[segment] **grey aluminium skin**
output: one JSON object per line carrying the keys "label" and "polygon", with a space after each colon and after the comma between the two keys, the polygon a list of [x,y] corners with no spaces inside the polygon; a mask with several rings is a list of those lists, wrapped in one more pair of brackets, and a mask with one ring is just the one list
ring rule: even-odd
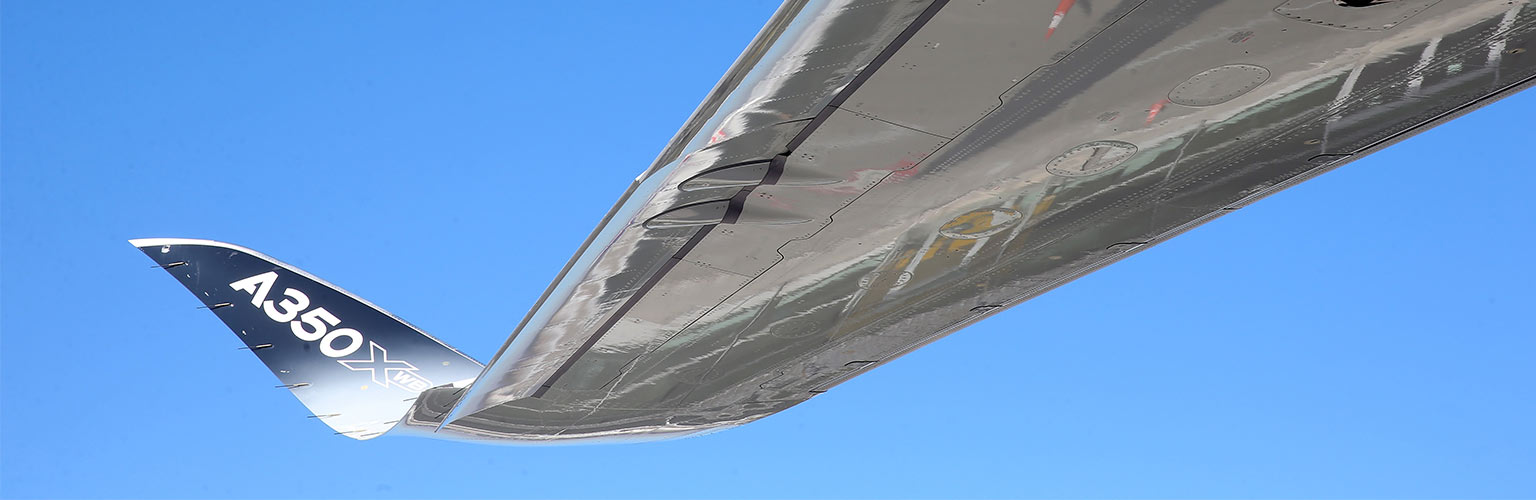
{"label": "grey aluminium skin", "polygon": [[954,331],[1262,198],[1521,90],[1536,82],[1536,9],[1526,1],[1444,0],[1067,0],[1006,2],[789,0],[780,8],[661,154],[610,211],[498,352],[483,364],[340,288],[248,248],[205,240],[150,238],[133,243],[197,296],[334,433],[360,439],[396,434],[513,444],[651,440],[693,435],[742,425],[793,406]]}

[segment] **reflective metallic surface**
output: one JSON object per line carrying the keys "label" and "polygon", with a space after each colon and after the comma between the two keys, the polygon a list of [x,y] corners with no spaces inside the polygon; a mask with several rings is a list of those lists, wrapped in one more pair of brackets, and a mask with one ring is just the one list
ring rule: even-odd
{"label": "reflective metallic surface", "polygon": [[1062,11],[1040,2],[815,1],[804,7],[678,157],[649,174],[470,390],[433,389],[405,420],[425,432],[475,439],[555,440],[671,437],[737,425],[780,411],[921,345],[1222,214],[1529,85],[1536,68],[1530,49],[1536,12],[1526,1],[1400,0],[1353,8],[1330,0],[1250,1],[1184,0],[1061,2]]}
{"label": "reflective metallic surface", "polygon": [[[523,442],[659,439],[719,430],[781,411],[944,335],[1244,205],[1531,85],[1536,75],[1536,9],[1526,0],[1382,0],[1344,3],[1334,0],[1060,0],[1048,2],[913,0],[791,0],[782,7],[673,140],[613,209],[472,385],[436,383],[418,395],[392,432],[447,438]],[[276,265],[285,280],[324,286],[324,282],[235,246],[235,254],[199,254],[216,285],[243,278],[209,260],[257,258],[240,269]],[[325,298],[386,329],[388,315],[338,290]],[[265,321],[253,308],[229,323],[234,329]],[[201,274],[178,276],[195,293],[210,291]],[[419,355],[434,360],[453,350],[439,344]],[[428,347],[419,331],[396,340]],[[329,375],[351,375],[331,362],[320,360]],[[369,435],[392,424],[374,422]]]}
{"label": "reflective metallic surface", "polygon": [[1536,12],[1524,2],[1402,0],[1355,8],[1326,0],[1271,2],[1149,0],[1062,2],[1064,13],[1035,2],[830,2],[805,5],[757,66],[675,161],[655,170],[463,398],[441,389],[441,401],[457,400],[452,415],[417,407],[407,423],[469,438],[536,440],[666,437],[744,423],[791,406],[911,349],[1263,196],[1528,84],[1536,65],[1526,53]]}

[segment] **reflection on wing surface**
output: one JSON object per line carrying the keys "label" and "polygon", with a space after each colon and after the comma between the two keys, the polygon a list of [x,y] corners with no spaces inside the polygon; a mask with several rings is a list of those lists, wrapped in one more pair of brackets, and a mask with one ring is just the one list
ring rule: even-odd
{"label": "reflection on wing surface", "polygon": [[470,390],[434,389],[422,398],[405,423],[417,431],[479,439],[555,440],[671,437],[738,425],[787,408],[905,352],[1227,212],[1528,85],[1536,69],[1529,53],[1536,12],[1526,1],[1414,0],[1351,8],[1331,2],[1250,2],[1207,0],[1105,0],[1040,7],[1037,2],[828,1],[787,4],[791,19],[760,37],[763,56],[696,129],[679,135],[675,157],[662,156]]}

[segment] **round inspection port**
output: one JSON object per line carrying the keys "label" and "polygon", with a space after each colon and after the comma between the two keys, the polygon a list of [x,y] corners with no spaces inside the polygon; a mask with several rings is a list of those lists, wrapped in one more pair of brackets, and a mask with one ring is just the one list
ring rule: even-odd
{"label": "round inspection port", "polygon": [[1217,105],[1234,99],[1255,89],[1269,78],[1270,72],[1263,67],[1245,64],[1231,64],[1210,69],[1197,74],[1175,87],[1167,96],[1170,102],[1184,106],[1197,107]]}
{"label": "round inspection port", "polygon": [[1128,142],[1109,140],[1102,140],[1087,143],[1074,147],[1048,162],[1045,169],[1052,174],[1065,177],[1084,177],[1100,173],[1123,163],[1135,155],[1138,150],[1137,146]]}

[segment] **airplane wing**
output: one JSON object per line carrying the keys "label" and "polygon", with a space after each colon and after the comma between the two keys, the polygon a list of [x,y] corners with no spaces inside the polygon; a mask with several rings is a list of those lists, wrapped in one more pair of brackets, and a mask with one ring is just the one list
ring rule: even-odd
{"label": "airplane wing", "polygon": [[915,0],[791,0],[785,3],[662,153],[609,213],[473,384],[423,390],[396,430],[448,438],[526,441],[653,439],[701,433],[743,424],[792,406],[918,347],[1156,243],[1531,85],[1536,69],[1531,53],[1536,11],[1527,0],[1066,0],[1038,2]]}

